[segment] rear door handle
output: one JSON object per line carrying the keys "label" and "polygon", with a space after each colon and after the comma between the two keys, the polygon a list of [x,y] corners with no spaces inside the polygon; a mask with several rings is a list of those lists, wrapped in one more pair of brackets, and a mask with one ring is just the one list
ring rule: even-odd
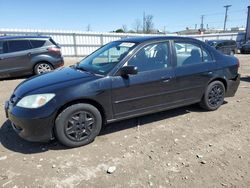
{"label": "rear door handle", "polygon": [[28,55],[26,56],[31,56],[31,52],[30,52],[26,54]]}
{"label": "rear door handle", "polygon": [[3,60],[5,58],[1,57],[0,56],[0,60]]}

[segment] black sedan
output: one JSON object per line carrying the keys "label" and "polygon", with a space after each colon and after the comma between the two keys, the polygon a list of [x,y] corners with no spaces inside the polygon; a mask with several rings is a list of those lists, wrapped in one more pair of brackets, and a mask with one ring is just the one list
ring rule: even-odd
{"label": "black sedan", "polygon": [[218,109],[223,103],[225,97],[233,97],[240,83],[240,75],[238,74],[239,62],[237,58],[223,55],[205,43],[191,38],[173,37],[141,37],[124,39],[110,43],[102,47],[75,65],[67,68],[62,68],[53,72],[31,78],[20,84],[5,105],[6,115],[12,123],[14,130],[23,138],[30,141],[44,142],[56,137],[60,142],[69,147],[75,147],[85,145],[93,141],[100,131],[102,126],[108,123],[191,104],[198,103],[205,109],[210,111]]}
{"label": "black sedan", "polygon": [[240,52],[243,54],[250,53],[250,40],[248,41],[240,47]]}

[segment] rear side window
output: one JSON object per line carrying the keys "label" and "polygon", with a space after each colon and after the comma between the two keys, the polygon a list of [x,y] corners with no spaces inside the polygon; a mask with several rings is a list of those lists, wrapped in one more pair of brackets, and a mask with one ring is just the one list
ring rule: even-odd
{"label": "rear side window", "polygon": [[30,40],[31,44],[33,48],[39,48],[45,45],[46,41],[47,40]]}
{"label": "rear side window", "polygon": [[[208,62],[212,60],[212,59],[209,53],[204,50],[198,45],[189,43],[181,42],[175,42],[176,56],[177,67],[190,65],[203,63],[204,62]],[[182,46],[182,48],[178,48],[177,46]]]}
{"label": "rear side window", "polygon": [[237,45],[235,41],[231,41],[230,44],[230,45],[234,46]]}
{"label": "rear side window", "polygon": [[217,48],[218,46],[219,48],[225,46],[225,43],[221,42],[217,44]]}
{"label": "rear side window", "polygon": [[0,41],[0,54],[8,53],[6,52],[8,51],[7,42],[6,41]]}
{"label": "rear side window", "polygon": [[0,41],[0,54],[4,53],[3,52],[3,43],[4,42]]}
{"label": "rear side window", "polygon": [[9,47],[8,51],[9,53],[14,52],[22,51],[26,50],[31,49],[30,42],[27,40],[10,40],[12,41],[8,41],[8,47]]}

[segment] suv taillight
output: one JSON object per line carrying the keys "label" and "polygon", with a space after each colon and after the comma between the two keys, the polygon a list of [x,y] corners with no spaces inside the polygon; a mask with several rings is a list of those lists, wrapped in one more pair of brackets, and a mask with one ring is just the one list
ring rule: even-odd
{"label": "suv taillight", "polygon": [[59,48],[54,47],[50,47],[49,49],[48,47],[48,51],[54,53],[61,55],[61,49]]}

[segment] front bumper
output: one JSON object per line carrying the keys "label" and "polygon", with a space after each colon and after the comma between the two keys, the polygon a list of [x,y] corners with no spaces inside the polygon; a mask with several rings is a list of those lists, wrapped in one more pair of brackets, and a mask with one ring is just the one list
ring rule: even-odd
{"label": "front bumper", "polygon": [[239,73],[236,77],[236,78],[233,79],[228,81],[226,95],[225,97],[233,97],[235,94],[239,86],[240,82],[240,75]]}
{"label": "front bumper", "polygon": [[[6,116],[11,122],[13,128],[16,133],[22,138],[28,141],[37,142],[46,142],[50,141],[53,137],[54,116],[53,115],[45,118],[43,117],[39,117],[39,114],[35,112],[30,109],[24,109],[22,110],[18,107],[13,106],[8,100],[5,104],[5,108]],[[26,116],[28,115],[26,114],[30,114],[30,118]]]}

